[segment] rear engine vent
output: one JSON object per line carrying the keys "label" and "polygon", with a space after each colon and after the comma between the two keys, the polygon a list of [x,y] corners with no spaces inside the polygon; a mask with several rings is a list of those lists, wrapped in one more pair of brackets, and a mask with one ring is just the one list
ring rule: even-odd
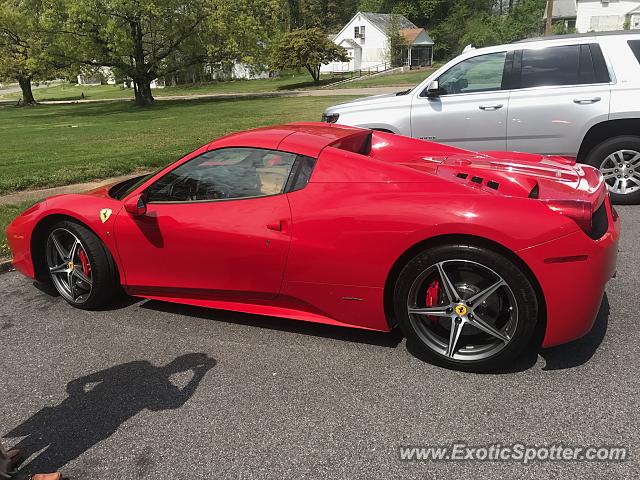
{"label": "rear engine vent", "polygon": [[471,181],[477,184],[481,184],[483,180],[483,178],[481,177],[476,176],[472,177]]}
{"label": "rear engine vent", "polygon": [[539,197],[539,187],[537,183],[531,191],[528,197],[534,199],[538,199]]}
{"label": "rear engine vent", "polygon": [[456,175],[458,178],[465,179],[468,177],[468,174],[464,173],[459,173]]}
{"label": "rear engine vent", "polygon": [[499,186],[499,183],[494,181],[488,181],[487,184],[488,187],[494,189],[494,190],[498,190]]}

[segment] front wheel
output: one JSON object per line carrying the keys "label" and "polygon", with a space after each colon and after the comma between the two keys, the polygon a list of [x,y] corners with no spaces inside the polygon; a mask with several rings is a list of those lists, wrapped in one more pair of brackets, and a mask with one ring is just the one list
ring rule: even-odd
{"label": "front wheel", "polygon": [[603,176],[609,190],[612,201],[616,204],[640,204],[640,136],[619,136],[607,140],[598,145],[587,155],[586,163],[599,169]]}
{"label": "front wheel", "polygon": [[506,366],[522,353],[533,337],[538,318],[538,302],[533,286],[521,269],[505,256],[488,249],[469,244],[439,246],[423,251],[411,260],[400,273],[396,286],[394,299],[396,316],[408,343],[429,360],[447,367],[469,371],[486,371]]}
{"label": "front wheel", "polygon": [[83,225],[70,221],[62,221],[52,227],[47,237],[45,249],[45,259],[51,280],[58,293],[69,303],[78,308],[89,310],[100,308],[113,299],[117,291],[117,278],[116,267],[110,254],[97,236]]}

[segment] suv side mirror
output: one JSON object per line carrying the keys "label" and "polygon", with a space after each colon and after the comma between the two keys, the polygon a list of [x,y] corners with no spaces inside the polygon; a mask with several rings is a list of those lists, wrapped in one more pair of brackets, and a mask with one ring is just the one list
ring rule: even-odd
{"label": "suv side mirror", "polygon": [[435,80],[431,82],[427,88],[426,93],[426,97],[429,98],[435,98],[440,96],[447,93],[444,89],[440,88],[439,83],[437,80]]}
{"label": "suv side mirror", "polygon": [[146,214],[147,210],[147,206],[145,201],[142,195],[132,197],[125,201],[124,208],[130,215],[135,216],[142,216]]}

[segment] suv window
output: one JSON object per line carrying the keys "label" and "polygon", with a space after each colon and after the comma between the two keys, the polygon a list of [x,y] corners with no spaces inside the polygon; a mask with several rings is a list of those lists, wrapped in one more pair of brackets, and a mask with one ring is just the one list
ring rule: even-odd
{"label": "suv window", "polygon": [[570,45],[526,50],[522,50],[520,88],[525,88],[545,86],[555,86],[606,83],[610,81],[609,74],[599,45],[593,44],[584,44],[582,45]]}
{"label": "suv window", "polygon": [[444,90],[447,94],[453,94],[496,91],[502,89],[506,52],[501,52],[476,56],[463,61],[452,67],[439,77],[439,87]]}
{"label": "suv window", "polygon": [[526,88],[542,86],[573,85],[578,84],[579,67],[580,59],[580,50],[579,45],[552,47],[534,50],[524,50],[522,55],[521,88]]}
{"label": "suv window", "polygon": [[639,63],[640,63],[640,40],[632,40],[628,41],[629,48],[630,47]]}
{"label": "suv window", "polygon": [[225,148],[204,153],[174,169],[148,188],[147,202],[180,202],[246,198],[273,195],[283,193],[290,174],[298,157],[296,154],[255,148]]}

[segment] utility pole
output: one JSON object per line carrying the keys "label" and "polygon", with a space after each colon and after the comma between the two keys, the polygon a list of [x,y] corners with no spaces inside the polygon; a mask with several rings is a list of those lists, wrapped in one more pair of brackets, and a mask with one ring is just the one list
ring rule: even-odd
{"label": "utility pole", "polygon": [[552,34],[552,30],[553,10],[553,0],[547,0],[547,12],[546,25],[545,36],[548,36]]}

